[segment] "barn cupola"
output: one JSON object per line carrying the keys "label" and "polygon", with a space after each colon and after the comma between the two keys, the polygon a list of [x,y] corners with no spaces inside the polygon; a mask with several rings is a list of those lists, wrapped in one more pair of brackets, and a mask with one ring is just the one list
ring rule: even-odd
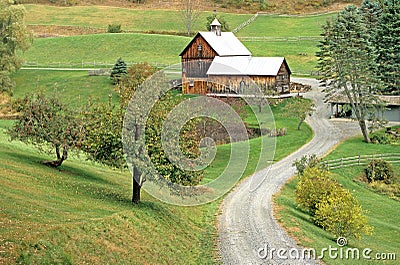
{"label": "barn cupola", "polygon": [[214,32],[217,36],[221,36],[221,25],[217,18],[216,17],[210,25],[211,27],[211,32]]}

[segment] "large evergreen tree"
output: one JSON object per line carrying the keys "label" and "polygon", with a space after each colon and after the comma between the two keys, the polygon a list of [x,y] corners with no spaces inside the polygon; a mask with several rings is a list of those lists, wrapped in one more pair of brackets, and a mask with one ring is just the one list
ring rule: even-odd
{"label": "large evergreen tree", "polygon": [[379,83],[376,77],[375,62],[376,58],[373,45],[370,41],[368,30],[363,21],[363,16],[357,7],[353,6],[348,6],[333,19],[324,26],[323,39],[319,45],[320,51],[316,53],[319,60],[318,67],[322,74],[321,79],[322,85],[326,87],[325,91],[328,97],[339,97],[343,96],[347,98],[352,108],[366,142],[370,142],[366,120],[371,117],[370,112],[375,113],[374,107],[378,104],[379,99],[375,96]]}
{"label": "large evergreen tree", "polygon": [[383,3],[383,12],[380,17],[376,32],[376,45],[378,56],[377,55],[378,70],[378,74],[383,83],[382,94],[393,94],[400,95],[400,21],[400,0],[385,0]]}

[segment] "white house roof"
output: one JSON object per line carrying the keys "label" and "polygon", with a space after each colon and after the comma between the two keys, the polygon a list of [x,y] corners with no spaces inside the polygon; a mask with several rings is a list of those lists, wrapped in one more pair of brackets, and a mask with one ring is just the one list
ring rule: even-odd
{"label": "white house roof", "polygon": [[285,57],[262,57],[240,56],[232,56],[224,57],[216,56],[207,72],[207,75],[247,75],[252,76],[256,75],[261,76],[276,76],[278,73],[281,66],[285,61]]}
{"label": "white house roof", "polygon": [[250,56],[251,52],[242,44],[232,32],[221,32],[220,37],[213,32],[198,32],[205,40],[214,50],[219,56]]}

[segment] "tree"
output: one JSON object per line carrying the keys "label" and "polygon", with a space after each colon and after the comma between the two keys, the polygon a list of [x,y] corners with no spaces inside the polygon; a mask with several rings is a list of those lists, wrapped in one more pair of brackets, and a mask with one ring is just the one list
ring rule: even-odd
{"label": "tree", "polygon": [[191,36],[193,26],[197,19],[199,18],[200,14],[199,8],[200,4],[200,0],[183,0],[181,9],[183,22],[186,28],[187,32],[187,36]]}
{"label": "tree", "polygon": [[117,93],[121,101],[122,107],[126,108],[130,100],[138,87],[148,78],[158,70],[153,66],[146,62],[142,63],[138,63],[133,65],[128,68],[126,73],[115,86],[114,89]]}
{"label": "tree", "polygon": [[210,31],[211,29],[211,25],[210,25],[215,18],[217,18],[221,25],[221,31],[222,31],[226,32],[230,30],[227,21],[221,16],[217,16],[217,15],[215,12],[213,15],[209,16],[205,19],[207,19],[206,27],[207,31]]}
{"label": "tree", "polygon": [[393,94],[400,95],[400,71],[399,73],[400,65],[400,0],[385,0],[383,3],[383,11],[379,18],[376,28],[376,39],[375,41],[378,55],[376,61],[378,65],[377,72],[383,83],[382,94]]}
{"label": "tree", "polygon": [[127,65],[122,58],[119,58],[113,67],[110,74],[110,78],[113,82],[115,84],[119,83],[119,82],[127,73]]}
{"label": "tree", "polygon": [[[320,79],[322,84],[325,88],[326,98],[334,98],[339,96],[343,96],[348,99],[363,135],[365,142],[370,142],[367,125],[366,123],[367,119],[381,107],[377,94],[379,90],[380,83],[376,76],[376,65],[375,63],[376,55],[374,47],[371,43],[362,15],[355,6],[348,6],[333,19],[327,22],[323,29],[323,39],[319,45],[319,51],[317,52],[318,62],[318,67],[321,74]],[[375,115],[375,119],[379,119],[379,117]]]}
{"label": "tree", "polygon": [[34,145],[40,150],[48,153],[55,152],[57,159],[53,161],[43,161],[43,164],[54,167],[59,167],[68,157],[70,151],[77,150],[81,147],[85,134],[82,124],[82,120],[79,116],[79,113],[74,112],[59,101],[58,97],[55,93],[51,96],[47,96],[42,92],[37,94],[29,95],[22,99],[17,101],[17,109],[19,116],[12,128],[7,131],[12,140],[19,140],[25,143]]}
{"label": "tree", "polygon": [[311,100],[302,98],[300,97],[296,97],[294,98],[289,100],[287,104],[285,106],[286,111],[284,115],[289,117],[293,117],[298,118],[299,122],[297,128],[299,131],[300,129],[302,124],[305,120],[307,116],[311,116],[314,110],[315,110],[315,106]]}
{"label": "tree", "polygon": [[7,93],[11,95],[14,85],[14,83],[11,78],[11,74],[17,70],[22,66],[22,58],[18,55],[18,51],[26,51],[32,43],[32,33],[27,28],[24,20],[26,11],[22,5],[12,5],[6,0],[0,0],[0,93]]}

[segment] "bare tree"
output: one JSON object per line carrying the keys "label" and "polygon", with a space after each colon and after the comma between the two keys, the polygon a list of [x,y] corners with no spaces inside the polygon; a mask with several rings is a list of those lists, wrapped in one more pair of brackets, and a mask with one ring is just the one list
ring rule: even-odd
{"label": "bare tree", "polygon": [[194,24],[199,17],[200,13],[199,9],[197,8],[201,5],[199,0],[182,0],[182,9],[181,7],[182,13],[182,19],[187,31],[187,35],[190,36]]}

